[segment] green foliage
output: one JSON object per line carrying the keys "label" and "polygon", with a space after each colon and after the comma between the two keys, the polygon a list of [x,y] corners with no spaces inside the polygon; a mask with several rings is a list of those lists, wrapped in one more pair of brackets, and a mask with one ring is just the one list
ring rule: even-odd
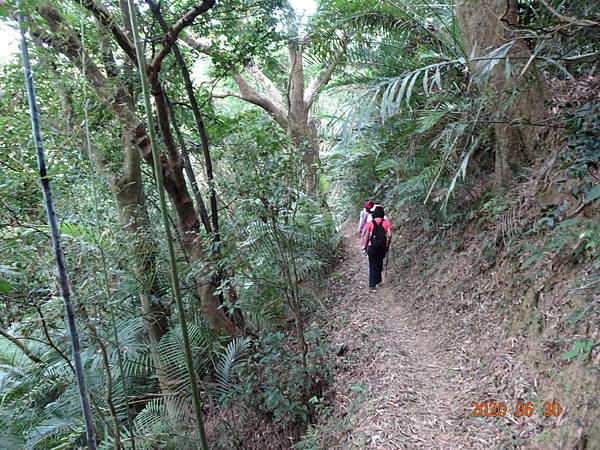
{"label": "green foliage", "polygon": [[250,339],[246,337],[239,337],[232,340],[227,346],[217,362],[215,369],[216,381],[215,391],[219,398],[219,401],[224,402],[226,398],[230,395],[233,389],[233,385],[232,381],[234,369],[236,364],[248,349],[251,343]]}
{"label": "green foliage", "polygon": [[[446,215],[448,200],[458,184],[459,177],[464,178],[471,155],[480,149],[482,139],[471,134],[479,130],[472,116],[481,110],[482,98],[467,95],[467,84],[461,69],[466,63],[453,17],[453,7],[449,2],[433,6],[423,1],[406,2],[389,2],[383,16],[375,5],[370,18],[375,21],[380,18],[379,28],[387,38],[377,48],[369,78],[347,81],[353,90],[337,134],[333,137],[338,141],[330,163],[353,187],[353,197],[344,199],[344,203],[360,204],[360,200],[374,196],[382,199],[389,208],[400,210],[410,205],[414,212],[430,214],[430,205],[437,204],[439,211]],[[396,57],[397,47],[391,53],[386,53],[384,45],[395,40],[401,46],[409,49],[400,60]],[[362,151],[356,157],[339,165],[337,154],[346,156],[358,146]],[[405,33],[402,28],[384,18],[396,15],[398,23],[411,27],[413,34]],[[362,178],[376,180],[369,185],[357,180]]]}
{"label": "green foliage", "polygon": [[[285,8],[284,3],[280,0],[263,0],[259,2],[246,0],[239,0],[224,8],[214,8],[211,20],[207,20],[197,26],[192,27],[192,32],[200,38],[210,40],[214,45],[214,54],[211,58],[212,66],[212,74],[217,78],[222,77],[238,70],[252,59],[259,60],[270,59],[272,53],[276,52],[283,39],[278,20]],[[169,22],[174,23],[187,8],[179,8],[173,15],[174,19]]]}
{"label": "green foliage", "polygon": [[476,224],[479,228],[480,227],[487,223],[495,223],[502,213],[508,209],[508,206],[504,197],[488,193],[482,200],[481,206],[479,209],[479,219]]}
{"label": "green foliage", "polygon": [[561,155],[561,167],[568,178],[563,182],[558,184],[557,191],[562,193],[565,199],[559,204],[550,204],[542,208],[539,216],[528,234],[535,235],[542,233],[545,238],[542,246],[524,242],[516,245],[516,255],[525,255],[520,267],[527,268],[533,267],[549,259],[567,261],[576,264],[591,260],[596,261],[600,259],[600,229],[596,221],[577,217],[565,218],[568,212],[588,205],[595,201],[600,194],[594,173],[600,156],[598,149],[600,124],[598,106],[588,102],[570,113],[566,135],[567,144]]}
{"label": "green foliage", "polygon": [[[563,164],[569,167],[574,177],[582,182],[580,189],[581,193],[585,195],[585,202],[592,202],[600,196],[597,177],[594,177],[593,172],[597,171],[600,160],[600,104],[595,104],[591,102],[587,102],[579,108],[571,113],[568,121],[567,136],[568,153],[563,157]],[[579,192],[572,193],[576,196]]]}
{"label": "green foliage", "polygon": [[514,244],[515,255],[523,256],[521,267],[528,268],[548,259],[559,259],[563,261],[569,261],[573,264],[579,264],[585,261],[600,259],[600,226],[594,221],[583,219],[569,219],[561,222],[553,229],[546,232],[542,247],[526,242]]}
{"label": "green foliage", "polygon": [[[418,215],[431,214],[432,208],[422,208],[419,203],[438,204],[442,219],[454,215],[453,208],[460,207],[462,191],[459,187],[469,176],[486,175],[493,170],[489,157],[481,155],[490,151],[491,123],[497,120],[497,111],[487,111],[492,100],[486,91],[473,92],[474,81],[483,81],[501,64],[508,80],[517,75],[508,53],[516,41],[512,40],[497,49],[486,49],[486,53],[474,61],[461,48],[462,37],[457,29],[452,2],[439,2],[433,5],[426,1],[415,0],[407,2],[389,2],[366,5],[360,2],[352,2],[346,6],[335,4],[343,14],[348,9],[350,24],[354,20],[365,23],[365,34],[384,35],[372,45],[367,39],[363,45],[369,52],[349,52],[348,65],[352,67],[354,55],[369,55],[368,65],[350,71],[342,84],[345,91],[333,92],[346,102],[337,132],[331,138],[335,142],[330,163],[337,178],[346,179],[354,191],[351,197],[340,199],[343,205],[360,204],[364,198],[385,196],[386,205],[396,208],[405,205],[417,206]],[[532,34],[525,37],[532,50],[536,65],[558,75],[577,71],[588,66],[585,59],[577,59],[577,45]],[[537,8],[525,1],[520,14],[535,30],[544,29],[555,19],[548,8]],[[575,17],[590,14],[598,16],[598,8],[561,4],[554,8],[569,8]],[[576,30],[576,39],[586,43],[587,48],[596,49],[599,41],[583,27]],[[508,88],[505,99],[494,100],[505,113],[515,100],[515,94]],[[423,165],[419,172],[404,170],[404,165],[413,164],[416,157]],[[388,53],[385,46],[391,43],[398,44],[395,50]],[[362,160],[356,162],[353,154],[358,146]],[[340,166],[341,155],[351,155],[349,161]],[[578,124],[588,130],[595,115],[591,114],[586,125]],[[592,139],[593,135],[582,133],[580,139]],[[402,58],[397,58],[398,47],[403,49]],[[360,178],[376,180],[370,183],[360,182]],[[404,32],[408,23],[413,33]],[[418,188],[421,182],[428,183],[427,187]],[[473,72],[471,81],[464,75]],[[414,188],[407,192],[403,186]]]}
{"label": "green foliage", "polygon": [[[300,155],[288,144],[286,136],[265,117],[254,112],[243,113],[227,122],[224,126],[232,128],[221,144],[225,158],[219,163],[228,166],[221,183],[226,187],[227,202],[235,206],[235,211],[223,230],[225,243],[222,249],[222,268],[234,274],[229,281],[235,288],[238,296],[236,307],[242,310],[251,326],[259,330],[276,328],[281,324],[290,306],[285,299],[296,290],[299,282],[314,277],[333,260],[339,241],[331,214],[320,206],[316,200],[308,197],[303,192]],[[241,120],[254,120],[254,126],[241,131],[236,124]]]}
{"label": "green foliage", "polygon": [[[14,447],[5,448],[21,448],[35,450],[55,447],[62,444],[73,446],[81,441],[85,436],[82,419],[80,419],[77,392],[72,374],[62,360],[54,360],[44,367],[35,366],[28,360],[8,358],[10,362],[0,365],[0,394],[3,399],[0,417],[2,428],[0,432],[0,442],[10,442],[19,443]],[[8,348],[1,345],[2,359],[6,360]],[[39,346],[31,346],[32,351],[40,352]]]}
{"label": "green foliage", "polygon": [[[314,301],[299,288],[305,281],[317,281],[335,260],[340,238],[336,225],[368,197],[381,201],[392,214],[420,216],[425,229],[445,229],[465,213],[463,206],[472,180],[490,178],[492,114],[485,113],[492,99],[473,88],[468,56],[463,53],[453,2],[337,0],[320,0],[317,13],[303,21],[283,2],[238,0],[219,5],[185,32],[214,43],[215,53],[208,64],[181,42],[180,49],[191,67],[210,142],[221,227],[220,244],[205,234],[200,236],[208,257],[192,264],[178,247],[178,262],[190,325],[195,370],[220,433],[223,448],[243,447],[248,428],[265,427],[286,439],[299,436],[317,416],[328,414],[323,388],[331,379],[325,336],[312,326],[305,330],[308,352],[305,365],[297,321],[302,331],[314,310]],[[114,448],[114,435],[105,398],[108,379],[90,324],[108,349],[113,399],[126,448],[132,433],[139,449],[188,449],[193,439],[190,402],[177,315],[172,312],[164,248],[154,238],[159,232],[152,171],[141,165],[143,183],[136,195],[150,226],[136,238],[151,238],[156,265],[147,268],[147,278],[155,284],[151,301],[169,311],[168,329],[156,348],[171,390],[166,397],[160,390],[146,326],[151,318],[141,315],[138,295],[146,289],[135,268],[151,256],[132,251],[132,236],[123,230],[114,191],[109,190],[110,173],[123,171],[125,138],[119,119],[69,61],[46,44],[31,47],[49,165],[66,258],[77,306],[82,348],[101,449]],[[70,355],[37,180],[20,65],[16,59],[0,68],[0,325],[43,361],[35,364],[16,346],[0,337],[0,448],[42,450],[86,446],[72,372],[63,355]],[[289,88],[286,41],[290,36],[304,44],[306,79],[317,76],[331,56],[347,45],[340,69],[312,112],[320,119],[325,163],[319,170],[322,199],[303,194],[303,157],[268,115],[233,100],[218,104],[211,101],[213,83],[255,60],[283,93]],[[551,12],[528,1],[519,2],[523,24],[538,29],[539,34],[523,32],[541,67],[559,78],[588,74],[599,44],[596,28],[570,27],[568,36],[543,32],[557,24]],[[516,249],[522,267],[536,269],[549,260],[575,264],[600,258],[600,229],[592,220],[564,220],[566,205],[550,205],[539,218],[532,234],[548,233],[544,244],[520,240]],[[599,107],[589,102],[570,114],[562,165],[579,183],[574,196],[588,205],[600,198],[597,180]],[[84,29],[87,54],[105,77],[115,68],[114,86],[125,82],[135,94],[139,89],[122,51],[79,3],[54,2],[75,34]],[[203,177],[205,163],[197,151],[199,140],[180,73],[169,54],[160,72],[163,85],[174,106],[203,198],[210,191]],[[210,331],[197,304],[196,282],[217,275],[222,283],[216,288],[226,312],[241,315],[252,338],[227,339]],[[500,65],[508,76],[515,74],[508,43],[477,61],[476,77],[484,77]],[[503,197],[486,195],[478,212],[480,228],[495,222],[509,208]],[[566,15],[596,20],[599,7],[591,2],[550,2]],[[140,13],[149,58],[163,35],[146,9]],[[91,141],[107,170],[98,170],[87,158],[83,110],[87,113]],[[167,22],[175,23],[194,2],[178,1],[161,5]],[[23,1],[32,24],[49,30],[36,11],[37,1]],[[576,341],[568,355],[571,360],[589,354],[589,340]],[[101,2],[121,27],[124,16],[116,2]],[[581,281],[586,289],[598,289],[598,280],[592,276]],[[573,319],[575,323],[595,306],[589,301]],[[0,15],[10,21],[5,5],[0,5]],[[358,385],[353,391],[362,398],[366,395]],[[127,420],[128,410],[135,418],[131,428]]]}
{"label": "green foliage", "polygon": [[563,355],[563,360],[570,361],[576,358],[581,361],[587,358],[591,352],[595,345],[594,339],[592,338],[586,339],[582,338],[578,338],[571,349]]}
{"label": "green foliage", "polygon": [[[307,340],[309,344],[309,351],[307,356],[308,366],[303,366],[302,359],[297,350],[298,342],[281,332],[268,332],[261,335],[253,345],[254,349],[248,356],[227,367],[227,390],[218,388],[219,400],[224,406],[230,406],[239,411],[238,418],[241,422],[256,420],[251,417],[269,417],[276,426],[286,432],[286,436],[296,435],[304,429],[304,425],[317,413],[319,402],[314,400],[322,395],[322,390],[331,380],[330,368],[326,355],[330,350],[325,342],[325,337],[318,328],[312,327],[307,330]],[[223,430],[226,434],[222,436],[220,445],[225,446],[233,437]],[[231,346],[232,352],[236,346]],[[232,360],[228,355],[227,360]]]}

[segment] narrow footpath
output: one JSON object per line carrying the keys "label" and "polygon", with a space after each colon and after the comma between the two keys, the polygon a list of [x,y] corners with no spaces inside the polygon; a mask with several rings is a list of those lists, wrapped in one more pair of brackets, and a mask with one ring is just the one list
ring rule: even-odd
{"label": "narrow footpath", "polygon": [[331,306],[325,328],[336,347],[334,391],[329,394],[333,405],[326,421],[319,425],[319,448],[338,449],[446,449],[519,448],[513,428],[527,425],[513,417],[493,418],[470,417],[471,402],[494,399],[505,400],[502,392],[494,387],[500,383],[493,372],[506,372],[502,364],[510,363],[512,358],[509,352],[486,362],[490,366],[489,377],[483,375],[480,342],[470,334],[468,323],[460,323],[462,314],[448,314],[445,322],[443,311],[432,311],[430,306],[420,308],[418,299],[433,292],[413,292],[418,283],[411,283],[405,277],[416,272],[398,267],[391,260],[384,272],[384,281],[376,293],[367,291],[367,259],[360,251],[357,237],[346,231],[344,242],[344,259],[332,275],[328,289],[328,302]]}

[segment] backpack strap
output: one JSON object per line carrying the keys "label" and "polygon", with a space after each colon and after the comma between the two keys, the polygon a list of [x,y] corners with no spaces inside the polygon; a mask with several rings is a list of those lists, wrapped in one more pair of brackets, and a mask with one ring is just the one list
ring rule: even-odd
{"label": "backpack strap", "polygon": [[382,226],[383,222],[383,218],[382,220],[379,224],[377,223],[376,218],[373,218],[371,222],[373,223],[373,228],[370,233],[369,236],[369,244],[371,243],[373,235],[376,229],[376,227],[381,226]]}

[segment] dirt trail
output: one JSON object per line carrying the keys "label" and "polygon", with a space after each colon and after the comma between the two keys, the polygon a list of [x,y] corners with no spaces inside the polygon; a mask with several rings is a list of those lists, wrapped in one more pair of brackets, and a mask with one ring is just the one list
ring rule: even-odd
{"label": "dirt trail", "polygon": [[[403,273],[391,264],[379,290],[370,294],[367,289],[367,260],[358,249],[357,239],[347,233],[345,241],[345,259],[333,276],[328,297],[334,304],[328,316],[327,328],[331,338],[338,346],[335,369],[335,383],[333,397],[333,410],[321,432],[328,437],[319,443],[320,448],[348,449],[353,448],[384,449],[414,448],[441,449],[510,448],[502,429],[511,419],[474,418],[469,416],[471,402],[489,398],[490,392],[470,372],[471,364],[465,364],[469,343],[459,339],[451,330],[457,328],[437,325],[428,320],[423,311],[415,308],[415,295],[402,280]],[[448,317],[448,321],[457,319]]]}

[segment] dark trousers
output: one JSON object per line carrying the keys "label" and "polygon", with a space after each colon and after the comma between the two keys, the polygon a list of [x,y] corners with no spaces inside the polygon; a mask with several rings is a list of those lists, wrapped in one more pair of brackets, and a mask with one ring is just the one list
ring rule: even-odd
{"label": "dark trousers", "polygon": [[382,274],[386,250],[385,248],[380,248],[376,249],[369,246],[367,250],[369,261],[369,287],[374,288],[378,284],[382,282]]}

